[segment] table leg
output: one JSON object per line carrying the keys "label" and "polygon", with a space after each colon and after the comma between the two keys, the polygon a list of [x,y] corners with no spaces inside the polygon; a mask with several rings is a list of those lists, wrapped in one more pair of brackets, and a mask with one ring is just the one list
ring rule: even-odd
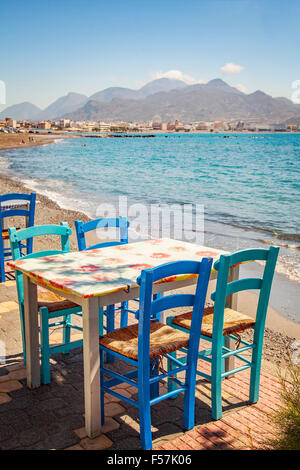
{"label": "table leg", "polygon": [[83,343],[84,365],[84,384],[85,406],[85,423],[87,435],[91,438],[98,436],[101,432],[101,408],[100,385],[100,366],[99,343],[99,310],[98,299],[95,297],[84,299],[82,306],[83,310]]}
{"label": "table leg", "polygon": [[[226,307],[228,307],[234,310],[237,310],[237,298],[238,294],[234,294],[230,296],[229,296],[226,303]],[[229,282],[240,279],[239,278],[239,265],[235,266],[230,267],[229,278]],[[225,359],[225,370],[226,372],[230,370],[234,369],[234,356],[229,356],[229,357]],[[232,349],[233,348],[234,340],[230,339],[229,337],[225,336],[224,339],[224,346]]]}
{"label": "table leg", "polygon": [[31,279],[23,274],[24,296],[25,331],[26,353],[27,379],[27,384],[29,388],[35,388],[40,386],[40,371],[39,348],[38,318],[37,288],[37,285],[31,281]]}

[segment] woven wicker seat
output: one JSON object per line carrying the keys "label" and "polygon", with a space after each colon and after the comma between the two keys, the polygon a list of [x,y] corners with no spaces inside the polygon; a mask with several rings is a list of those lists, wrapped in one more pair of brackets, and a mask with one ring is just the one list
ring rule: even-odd
{"label": "woven wicker seat", "polygon": [[[224,336],[241,332],[254,326],[256,321],[252,318],[244,314],[229,308],[225,308],[224,315],[224,319],[223,336]],[[205,336],[212,337],[213,321],[213,307],[207,307],[204,311],[204,313],[201,330],[201,334]],[[174,318],[173,323],[186,329],[190,329],[191,325],[192,312],[187,312]]]}
{"label": "woven wicker seat", "polygon": [[[188,347],[189,335],[159,322],[151,322],[150,327],[150,360],[163,354],[169,353],[184,347]],[[102,337],[99,342],[103,346],[134,360],[138,360],[138,325],[136,324],[109,333]]]}
{"label": "woven wicker seat", "polygon": [[41,288],[43,287],[38,287],[38,308],[45,307],[47,307],[49,312],[77,307],[78,305],[48,290]]}

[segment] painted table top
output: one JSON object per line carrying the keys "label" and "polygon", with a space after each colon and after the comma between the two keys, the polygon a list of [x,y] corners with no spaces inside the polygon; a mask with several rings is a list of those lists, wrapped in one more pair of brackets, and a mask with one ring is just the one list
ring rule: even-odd
{"label": "painted table top", "polygon": [[[70,293],[84,298],[104,295],[127,288],[137,286],[136,280],[143,269],[151,268],[167,262],[183,260],[200,260],[204,257],[212,257],[216,261],[222,253],[226,252],[177,240],[164,238],[164,239],[151,240],[110,247],[35,258],[30,258],[26,260],[8,261],[9,266],[36,280],[40,284],[51,287],[61,292]],[[195,275],[182,275],[172,277],[172,281],[195,277]]]}

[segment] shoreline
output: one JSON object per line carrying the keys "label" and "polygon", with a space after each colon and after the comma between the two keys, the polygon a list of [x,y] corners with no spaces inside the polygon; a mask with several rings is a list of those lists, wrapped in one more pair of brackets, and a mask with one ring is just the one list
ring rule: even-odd
{"label": "shoreline", "polygon": [[[37,207],[36,214],[36,224],[41,224],[52,223],[56,224],[66,220],[72,230],[72,234],[70,238],[70,250],[77,250],[77,243],[75,233],[74,221],[80,218],[83,222],[90,220],[89,216],[82,212],[70,209],[66,209],[62,207],[56,202],[47,196],[37,192],[37,198],[40,202]],[[267,317],[266,326],[275,332],[285,335],[291,338],[300,339],[300,324],[288,318],[270,304]],[[0,193],[19,192],[29,193],[33,191],[28,188],[21,182],[16,181],[7,175],[0,173]],[[256,310],[252,308],[255,303],[256,294],[247,294],[244,299],[242,298],[240,306],[247,315]],[[38,135],[38,141],[29,143],[26,146],[46,145],[52,143],[58,138],[72,138],[68,135],[46,136],[42,136]],[[0,136],[0,151],[15,148],[21,148],[15,144],[8,147],[3,145],[3,140]],[[37,249],[43,249],[43,243],[39,243],[40,247]]]}

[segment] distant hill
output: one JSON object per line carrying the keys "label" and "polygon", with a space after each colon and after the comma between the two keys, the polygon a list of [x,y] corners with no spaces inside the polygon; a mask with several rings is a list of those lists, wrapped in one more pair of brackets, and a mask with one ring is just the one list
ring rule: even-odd
{"label": "distant hill", "polygon": [[220,90],[227,92],[239,94],[241,94],[243,93],[236,88],[229,85],[221,79],[214,79],[201,86],[212,88],[217,88]]}
{"label": "distant hill", "polygon": [[71,92],[66,95],[61,97],[51,104],[40,113],[39,119],[54,119],[58,117],[72,112],[83,106],[88,100],[88,97],[85,95]]}
{"label": "distant hill", "polygon": [[142,96],[139,92],[138,90],[133,90],[128,88],[116,87],[110,87],[96,93],[95,93],[89,97],[89,100],[101,102],[109,102],[113,100],[114,99],[138,99],[142,98]]}
{"label": "distant hill", "polygon": [[93,101],[106,102],[112,101],[114,99],[132,99],[136,100],[141,99],[158,92],[164,91],[166,92],[178,88],[182,88],[186,86],[186,83],[180,80],[176,80],[164,78],[156,79],[148,83],[142,87],[138,90],[129,89],[129,88],[116,87],[112,87],[105,89],[90,96],[89,99]]}
{"label": "distant hill", "polygon": [[10,106],[0,113],[0,120],[8,116],[17,120],[30,120],[32,121],[54,119],[65,114],[71,113],[84,105],[88,101],[88,97],[84,95],[72,92],[58,99],[43,110],[31,103],[27,102],[22,103]]}
{"label": "distant hill", "polygon": [[8,107],[0,114],[0,118],[11,117],[16,119],[41,120],[64,118],[69,118],[73,120],[136,121],[149,121],[159,114],[164,121],[173,121],[177,119],[183,122],[225,120],[241,120],[271,123],[284,121],[300,115],[300,105],[292,103],[289,99],[282,97],[274,98],[259,90],[250,94],[245,94],[218,78],[212,80],[205,84],[187,85],[184,81],[162,78],[151,81],[137,90],[121,87],[110,87],[93,94],[89,98],[85,95],[72,92],[58,99],[43,110],[28,102]]}
{"label": "distant hill", "polygon": [[[289,125],[293,125],[300,126],[300,115],[295,117],[289,118],[289,119],[285,121],[285,124]],[[300,109],[299,110],[300,112]]]}
{"label": "distant hill", "polygon": [[148,83],[142,87],[141,87],[139,91],[142,96],[145,97],[161,92],[168,92],[175,89],[179,89],[187,87],[187,85],[184,81],[173,79],[163,78],[159,78],[161,79],[156,79]]}
{"label": "distant hill", "polygon": [[0,118],[10,117],[19,120],[25,119],[32,120],[48,120],[62,117],[79,109],[83,106],[90,100],[100,102],[109,102],[116,99],[126,100],[131,99],[143,99],[151,94],[163,91],[169,91],[176,88],[182,88],[186,86],[185,82],[178,80],[173,80],[165,78],[161,78],[149,82],[138,90],[120,87],[110,87],[95,93],[89,97],[82,94],[71,92],[66,95],[59,98],[43,110],[28,102],[22,103],[8,107],[4,111],[0,113]]}
{"label": "distant hill", "polygon": [[40,108],[29,102],[24,102],[19,104],[13,105],[8,107],[0,113],[0,119],[4,119],[8,117],[18,120],[24,120],[28,119],[33,120],[38,119],[38,115],[40,114],[41,110]]}
{"label": "distant hill", "polygon": [[155,115],[159,114],[163,121],[173,121],[177,118],[183,122],[225,120],[253,120],[267,122],[282,121],[299,114],[298,106],[294,104],[289,100],[282,100],[274,98],[258,90],[248,95],[230,86],[219,79],[206,83],[187,86],[169,91],[152,94],[143,99],[136,100],[130,99],[115,99],[110,102],[97,103],[96,101],[89,101],[81,108],[66,117],[76,120],[101,120],[114,121],[118,120],[131,121],[151,121]]}

